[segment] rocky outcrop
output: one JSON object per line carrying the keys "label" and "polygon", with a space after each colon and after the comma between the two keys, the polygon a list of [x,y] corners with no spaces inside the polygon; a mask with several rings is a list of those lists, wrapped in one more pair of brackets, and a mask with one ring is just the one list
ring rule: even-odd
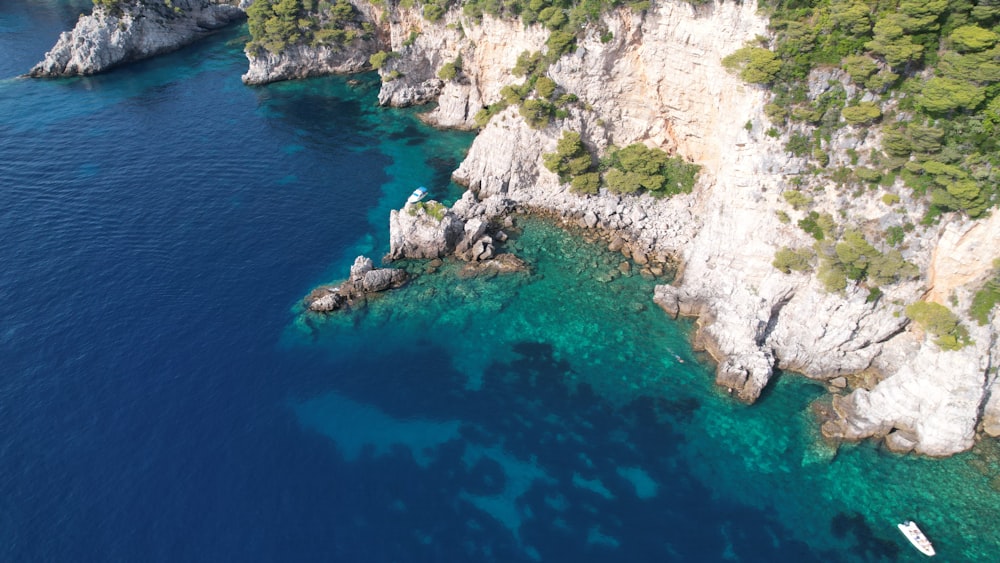
{"label": "rocky outcrop", "polygon": [[407,281],[408,276],[404,270],[389,268],[374,268],[372,259],[362,256],[358,256],[351,268],[349,278],[339,285],[322,286],[312,291],[305,299],[305,306],[309,311],[325,313],[336,311],[365,302],[368,297],[372,294],[400,287]]}
{"label": "rocky outcrop", "polygon": [[[390,211],[390,251],[387,259],[392,260],[408,258],[431,259],[454,255],[461,260],[472,263],[484,263],[504,255],[496,249],[496,243],[506,240],[507,236],[504,232],[490,223],[490,218],[510,213],[511,207],[504,201],[492,200],[488,206],[478,202],[472,192],[468,192],[450,209],[433,200],[407,204],[403,209]],[[518,271],[522,269],[518,263],[506,257],[502,262],[478,270],[485,271],[491,269],[496,272]]]}
{"label": "rocky outcrop", "polygon": [[896,449],[913,449],[918,453],[937,456],[945,455],[971,448],[978,420],[968,412],[969,404],[975,409],[982,403],[985,391],[985,370],[981,363],[983,351],[974,346],[957,351],[943,352],[930,342],[923,342],[911,347],[912,361],[902,364],[896,372],[879,383],[871,390],[859,389],[845,397],[834,397],[833,408],[838,417],[822,426],[826,436],[850,439],[895,437],[888,443]]}
{"label": "rocky outcrop", "polygon": [[220,28],[245,17],[244,10],[251,0],[172,0],[169,5],[163,2],[152,1],[138,2],[126,0],[114,7],[96,5],[92,14],[81,16],[73,30],[61,34],[57,43],[28,74],[33,77],[53,77],[96,74],[123,64],[177,49],[195,41]]}
{"label": "rocky outcrop", "polygon": [[451,254],[464,233],[464,222],[458,215],[437,202],[431,201],[408,204],[401,210],[392,210],[390,214],[390,246],[389,259],[394,260],[405,258],[440,258]]}

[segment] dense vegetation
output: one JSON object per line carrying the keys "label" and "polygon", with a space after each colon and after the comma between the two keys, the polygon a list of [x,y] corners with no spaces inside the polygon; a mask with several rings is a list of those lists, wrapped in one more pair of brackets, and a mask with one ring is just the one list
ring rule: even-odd
{"label": "dense vegetation", "polygon": [[967,330],[959,321],[958,317],[946,307],[937,303],[920,301],[906,307],[906,316],[923,327],[926,331],[935,336],[935,343],[945,350],[957,350],[972,343]]}
{"label": "dense vegetation", "polygon": [[162,6],[166,10],[158,10],[161,15],[168,17],[175,15],[183,14],[183,10],[179,7],[173,5],[172,0],[92,0],[95,7],[103,7],[107,9],[111,15],[121,16],[125,6],[130,5],[136,6],[141,4],[148,7],[154,8],[158,8]]}
{"label": "dense vegetation", "polygon": [[[829,162],[827,143],[833,130],[845,126],[863,127],[881,121],[885,131],[881,154],[871,155],[872,167],[858,174],[851,170],[829,170],[829,177],[839,184],[881,182],[888,184],[900,177],[919,197],[929,197],[930,209],[926,221],[932,221],[941,211],[961,211],[978,218],[997,202],[1000,152],[1000,0],[766,0],[775,39],[744,47],[723,60],[725,65],[749,82],[771,85],[775,98],[767,108],[768,117],[779,126],[792,122],[813,133],[792,135],[786,148],[796,155],[812,158],[820,170]],[[810,101],[806,81],[812,69],[840,67],[856,87],[850,98],[840,83]]]}
{"label": "dense vegetation", "polygon": [[656,197],[668,197],[681,193],[691,193],[700,166],[686,162],[680,157],[671,156],[659,149],[651,149],[640,143],[636,143],[623,148],[610,147],[605,157],[595,166],[594,159],[583,143],[579,133],[565,130],[557,145],[556,152],[543,155],[543,164],[551,171],[559,175],[561,182],[570,182],[573,192],[585,194],[595,194],[603,186],[613,193],[626,194],[646,192]]}
{"label": "dense vegetation", "polygon": [[247,10],[249,28],[251,39],[247,46],[247,53],[257,54],[261,49],[280,54],[288,45],[307,43],[313,46],[336,46],[348,43],[358,38],[369,37],[374,33],[374,26],[368,22],[358,22],[358,12],[348,0],[256,0]]}

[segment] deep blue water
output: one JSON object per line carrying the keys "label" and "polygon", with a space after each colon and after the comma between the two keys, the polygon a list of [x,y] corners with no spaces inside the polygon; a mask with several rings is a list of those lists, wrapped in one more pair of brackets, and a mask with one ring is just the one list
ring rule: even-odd
{"label": "deep blue water", "polygon": [[[87,1],[4,1],[0,6],[0,440],[0,561],[848,561],[916,560],[891,520],[913,515],[940,525],[935,539],[959,561],[996,553],[997,544],[972,522],[950,534],[947,515],[962,511],[967,521],[997,505],[995,494],[963,463],[896,458],[864,444],[833,455],[817,446],[807,404],[821,394],[817,387],[784,377],[760,407],[735,406],[710,385],[710,368],[687,347],[689,325],[668,320],[647,302],[653,283],[634,277],[595,279],[594,271],[615,271],[620,259],[549,225],[526,220],[519,251],[533,264],[533,274],[493,280],[462,280],[447,271],[425,278],[353,316],[329,322],[298,316],[297,303],[314,285],[338,278],[359,252],[379,257],[386,249],[387,213],[420,183],[446,201],[459,193],[447,180],[472,138],[469,134],[429,130],[411,112],[374,107],[378,77],[330,78],[252,88],[242,86],[241,28],[231,29],[188,49],[92,78],[44,81],[18,79],[75,20]],[[908,484],[957,482],[927,503]]]}

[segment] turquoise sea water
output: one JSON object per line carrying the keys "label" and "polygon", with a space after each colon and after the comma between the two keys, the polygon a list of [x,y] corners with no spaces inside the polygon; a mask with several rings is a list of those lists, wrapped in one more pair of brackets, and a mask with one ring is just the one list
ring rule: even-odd
{"label": "turquoise sea water", "polygon": [[810,407],[824,389],[791,374],[783,375],[756,406],[739,405],[712,385],[712,366],[688,346],[691,324],[669,320],[651,301],[653,281],[617,273],[622,257],[542,219],[519,217],[510,250],[529,262],[530,272],[484,279],[460,277],[452,263],[372,302],[363,311],[327,319],[302,315],[298,300],[316,285],[341,278],[358,253],[379,258],[387,249],[387,218],[417,184],[429,186],[435,198],[451,202],[461,191],[447,181],[472,139],[471,134],[433,131],[418,122],[415,111],[377,108],[378,77],[329,78],[248,88],[240,84],[242,29],[232,29],[189,49],[97,77],[52,81],[17,80],[73,21],[87,2],[0,3],[0,127],[0,318],[5,319],[0,337],[0,559],[14,561],[917,561],[919,556],[894,528],[899,519],[916,518],[947,561],[1000,561],[995,523],[1000,501],[996,444],[943,461],[891,455],[869,442],[834,449],[821,443]]}

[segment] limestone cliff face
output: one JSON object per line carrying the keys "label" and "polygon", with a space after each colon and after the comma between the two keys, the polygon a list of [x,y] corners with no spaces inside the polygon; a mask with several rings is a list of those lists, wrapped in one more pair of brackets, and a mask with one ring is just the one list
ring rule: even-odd
{"label": "limestone cliff face", "polygon": [[[522,207],[547,209],[586,226],[616,229],[640,252],[673,254],[681,259],[683,271],[674,285],[658,287],[656,298],[670,313],[699,315],[698,343],[719,359],[717,381],[748,401],[755,400],[778,367],[827,381],[844,376],[857,387],[838,395],[824,430],[829,436],[852,439],[884,437],[895,450],[943,456],[971,447],[979,421],[990,434],[1000,432],[1000,406],[990,368],[996,353],[996,327],[970,327],[977,345],[955,352],[943,351],[904,317],[902,305],[923,298],[930,288],[933,299],[957,294],[962,311],[998,251],[984,248],[995,238],[993,221],[972,223],[948,216],[940,225],[909,235],[905,257],[922,269],[922,279],[888,286],[880,299],[870,299],[867,289],[851,285],[842,293],[827,293],[811,274],[781,274],[770,263],[780,246],[808,246],[813,241],[793,223],[803,214],[792,211],[789,225],[778,220],[776,210],[789,210],[781,195],[806,165],[783,150],[784,140],[763,135],[769,125],[762,111],[768,93],[726,74],[719,60],[767,29],[754,3],[714,3],[696,8],[684,2],[658,2],[642,16],[623,9],[606,15],[601,23],[613,38],[604,43],[596,31],[582,38],[575,53],[563,56],[547,74],[583,102],[565,118],[541,130],[529,128],[513,107],[502,112],[480,133],[455,176],[485,202],[495,199]],[[482,25],[464,25],[464,36],[424,24],[421,35],[393,64],[406,77],[384,85],[382,102],[392,104],[408,98],[407,91],[426,87],[438,66],[462,53],[463,73],[440,87],[439,104],[427,117],[436,124],[468,125],[473,110],[497,100],[500,88],[521,80],[505,74],[521,51],[542,51],[546,34],[519,24],[486,19]],[[704,166],[695,192],[667,200],[610,194],[582,197],[571,193],[541,165],[541,154],[553,152],[562,130],[578,131],[593,150],[639,142],[674,152]],[[882,190],[857,195],[821,185],[815,206],[871,230],[918,222],[924,209],[921,202],[904,202],[901,212],[881,203]],[[833,164],[849,165],[848,148],[863,156],[878,145],[878,132],[846,127],[829,142]],[[813,97],[838,80],[851,89],[844,77],[829,72],[815,77]]]}
{"label": "limestone cliff face", "polygon": [[81,16],[74,29],[61,34],[57,43],[28,74],[33,77],[52,77],[95,74],[125,63],[145,58],[176,49],[199,39],[219,28],[244,17],[244,10],[251,0],[173,0],[170,7],[158,2],[141,3],[125,2],[118,9],[96,5],[92,14]]}

